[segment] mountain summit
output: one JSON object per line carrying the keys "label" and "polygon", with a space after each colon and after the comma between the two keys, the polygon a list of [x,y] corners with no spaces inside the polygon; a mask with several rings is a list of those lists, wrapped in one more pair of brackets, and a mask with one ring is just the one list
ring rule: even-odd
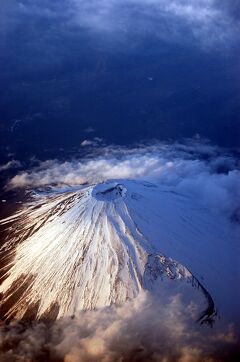
{"label": "mountain summit", "polygon": [[205,271],[198,268],[202,266],[201,256],[198,261],[194,250],[200,237],[204,239],[205,227],[213,227],[209,218],[209,213],[194,204],[192,199],[165,187],[146,182],[127,180],[110,180],[96,185],[86,185],[36,194],[34,200],[22,210],[0,223],[8,225],[9,238],[1,249],[8,257],[8,262],[2,270],[3,280],[0,290],[2,297],[0,312],[3,319],[20,318],[31,316],[38,319],[45,318],[53,319],[68,315],[74,315],[77,311],[104,307],[115,303],[119,304],[137,296],[142,289],[152,290],[156,287],[161,288],[162,283],[180,282],[197,289],[199,297],[205,301],[206,307],[198,319],[208,321],[215,313],[214,302],[207,285],[200,281]]}

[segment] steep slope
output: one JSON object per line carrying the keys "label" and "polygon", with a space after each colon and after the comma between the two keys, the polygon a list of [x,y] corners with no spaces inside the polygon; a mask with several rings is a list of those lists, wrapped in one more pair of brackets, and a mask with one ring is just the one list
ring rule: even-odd
{"label": "steep slope", "polygon": [[161,280],[180,281],[198,289],[199,300],[205,301],[206,306],[198,320],[210,321],[216,312],[214,302],[216,289],[209,273],[207,256],[199,252],[208,246],[209,258],[216,247],[216,241],[220,234],[216,236],[216,221],[207,210],[194,203],[192,199],[184,195],[176,194],[173,190],[145,182],[125,180],[111,180],[100,184],[75,187],[36,195],[34,201],[20,212],[0,222],[8,226],[9,238],[3,246],[1,251],[3,256],[7,255],[9,261],[2,270],[3,280],[0,290],[2,297],[0,312],[3,319],[30,317],[54,319],[66,315],[73,315],[77,310],[98,308],[115,303],[122,303],[129,299],[136,297],[142,288],[152,290],[155,283],[161,288]]}

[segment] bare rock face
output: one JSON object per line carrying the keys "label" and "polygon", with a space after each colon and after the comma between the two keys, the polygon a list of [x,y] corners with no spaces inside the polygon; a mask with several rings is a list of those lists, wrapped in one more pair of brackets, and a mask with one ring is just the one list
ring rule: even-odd
{"label": "bare rock face", "polygon": [[116,182],[111,182],[113,183],[108,182],[110,183],[105,183],[99,184],[94,187],[92,191],[92,196],[94,197],[98,200],[107,202],[108,201],[112,201],[125,197],[127,190],[124,186]]}
{"label": "bare rock face", "polygon": [[[48,318],[53,319],[68,315],[73,315],[79,310],[98,308],[117,303],[122,303],[137,296],[142,288],[150,290],[157,280],[160,289],[162,280],[185,283],[198,290],[199,298],[207,305],[199,319],[208,321],[215,313],[214,301],[206,288],[193,273],[192,268],[199,274],[199,264],[196,260],[196,254],[190,250],[195,246],[189,244],[194,234],[198,234],[204,223],[204,214],[199,220],[199,211],[193,222],[195,207],[190,200],[170,190],[148,183],[125,180],[111,180],[100,184],[69,188],[61,193],[54,191],[36,196],[35,200],[18,213],[2,221],[8,228],[8,240],[4,243],[1,252],[8,255],[8,263],[3,272],[3,281],[0,287],[2,298],[0,306],[0,315],[4,319],[32,317],[38,319]],[[183,266],[184,256],[189,262],[187,266]],[[178,256],[182,262],[174,260]]]}

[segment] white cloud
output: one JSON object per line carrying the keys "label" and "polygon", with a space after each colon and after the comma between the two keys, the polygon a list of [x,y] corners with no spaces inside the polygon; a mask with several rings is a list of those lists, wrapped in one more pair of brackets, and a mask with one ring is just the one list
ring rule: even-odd
{"label": "white cloud", "polygon": [[187,194],[192,193],[195,198],[200,200],[209,207],[215,210],[223,211],[231,214],[239,208],[240,192],[240,172],[236,168],[234,162],[236,161],[230,156],[223,156],[219,150],[206,144],[197,143],[188,145],[180,144],[171,145],[161,144],[157,144],[153,146],[143,146],[131,149],[111,147],[101,148],[96,149],[97,154],[82,160],[75,159],[71,161],[62,162],[58,160],[50,160],[40,163],[39,166],[33,169],[19,173],[10,180],[7,187],[11,189],[22,187],[28,187],[33,188],[51,185],[76,185],[84,183],[93,183],[100,182],[107,179],[121,178],[130,179],[142,179],[151,181],[174,187],[175,190]]}
{"label": "white cloud", "polygon": [[94,137],[94,139],[88,140],[90,139],[86,139],[81,142],[81,146],[84,147],[92,146],[94,147],[103,142],[103,139],[102,139],[98,137]]}
{"label": "white cloud", "polygon": [[50,325],[39,322],[31,325],[14,323],[12,325],[0,328],[1,340],[0,349],[2,353],[3,360],[7,362],[15,360],[24,361],[32,361],[36,360],[74,362],[113,362],[117,361],[182,362],[224,362],[236,349],[237,341],[233,326],[223,326],[218,330],[202,327],[191,320],[189,310],[193,307],[189,304],[185,304],[180,294],[173,295],[169,298],[162,295],[153,296],[146,292],[142,292],[137,298],[121,306],[113,306],[98,310],[79,313],[74,319],[68,318],[63,318]]}

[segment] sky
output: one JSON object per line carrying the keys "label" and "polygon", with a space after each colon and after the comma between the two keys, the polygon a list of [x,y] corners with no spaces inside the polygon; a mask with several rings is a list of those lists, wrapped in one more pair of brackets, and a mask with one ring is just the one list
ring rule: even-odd
{"label": "sky", "polygon": [[237,1],[199,0],[195,1],[137,0],[125,0],[120,3],[114,0],[82,1],[78,0],[46,1],[12,1],[3,1],[0,14],[0,64],[1,68],[0,81],[1,92],[0,111],[1,163],[15,159],[25,161],[35,156],[43,160],[54,157],[61,158],[78,150],[83,151],[82,142],[101,138],[108,144],[130,145],[137,142],[154,139],[164,141],[198,136],[209,139],[215,144],[225,147],[238,147],[239,143],[239,47],[239,5]]}

